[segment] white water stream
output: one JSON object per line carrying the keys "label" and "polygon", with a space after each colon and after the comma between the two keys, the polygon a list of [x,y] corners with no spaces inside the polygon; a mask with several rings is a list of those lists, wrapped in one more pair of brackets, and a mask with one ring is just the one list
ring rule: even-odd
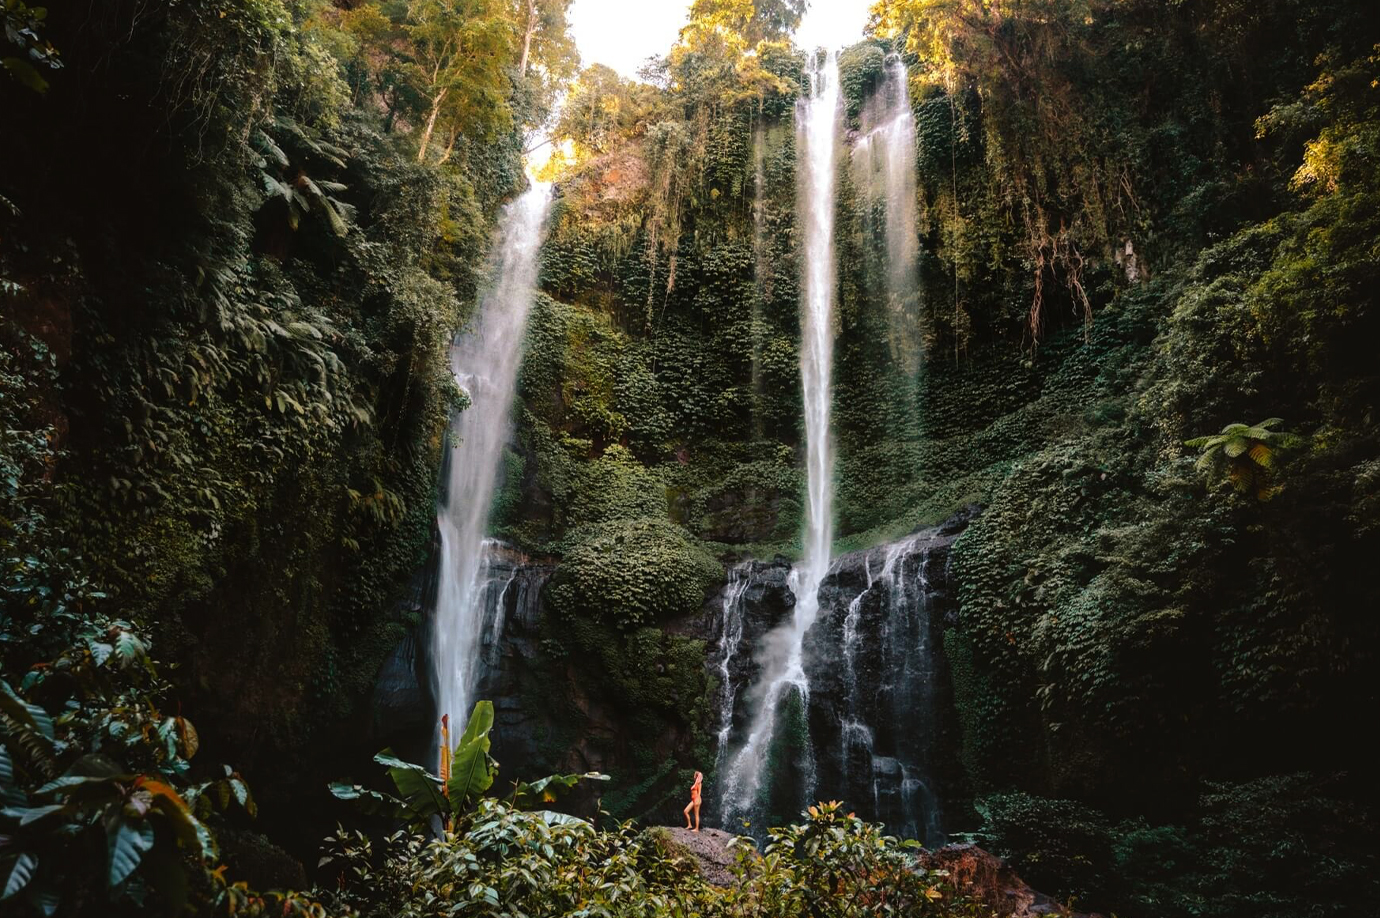
{"label": "white water stream", "polygon": [[451,363],[457,382],[469,395],[472,406],[459,413],[452,426],[452,440],[456,445],[450,460],[444,500],[437,515],[442,547],[433,642],[438,715],[448,715],[453,737],[465,727],[480,674],[480,651],[485,632],[502,628],[502,622],[486,621],[485,605],[501,609],[503,603],[487,604],[483,601],[488,579],[489,555],[499,544],[484,538],[504,447],[510,436],[510,417],[527,318],[534,295],[543,227],[551,196],[549,183],[534,183],[503,210],[491,258],[493,272],[490,287],[481,297],[473,326],[456,338],[451,350]]}
{"label": "white water stream", "polygon": [[[842,110],[836,53],[813,54],[808,65],[809,92],[797,100],[795,113],[799,216],[803,236],[800,364],[806,429],[808,503],[801,561],[791,571],[791,587],[797,599],[791,620],[765,640],[762,678],[749,695],[753,715],[747,740],[730,761],[721,792],[727,819],[749,815],[768,788],[769,752],[788,704],[797,703],[801,712],[807,709],[809,688],[803,665],[803,639],[818,614],[818,587],[829,567],[833,532],[833,450],[830,426],[834,323],[835,262],[834,239],[836,170]],[[813,761],[798,763],[806,777],[806,797],[812,790]],[[801,753],[811,755],[807,739]]]}

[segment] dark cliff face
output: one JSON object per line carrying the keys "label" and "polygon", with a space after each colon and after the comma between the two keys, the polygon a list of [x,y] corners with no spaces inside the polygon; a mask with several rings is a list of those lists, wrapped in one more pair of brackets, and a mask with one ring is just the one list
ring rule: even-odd
{"label": "dark cliff face", "polygon": [[899,541],[840,557],[819,586],[820,614],[805,637],[804,660],[810,687],[808,722],[815,753],[816,796],[841,799],[865,818],[886,824],[888,830],[936,844],[944,841],[947,802],[960,795],[956,726],[953,722],[950,676],[943,651],[944,622],[957,614],[949,566],[950,549],[971,516],[965,512],[938,527],[920,530]]}
{"label": "dark cliff face", "polygon": [[398,604],[398,612],[420,617],[422,624],[411,629],[386,657],[375,679],[371,708],[370,737],[378,748],[390,747],[415,761],[427,762],[435,755],[432,745],[436,705],[433,686],[430,630],[438,585],[439,532],[433,527],[428,562],[417,569]]}

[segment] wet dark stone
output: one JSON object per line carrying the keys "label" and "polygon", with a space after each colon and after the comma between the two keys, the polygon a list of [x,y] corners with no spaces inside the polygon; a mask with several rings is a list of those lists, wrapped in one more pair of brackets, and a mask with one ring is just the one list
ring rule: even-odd
{"label": "wet dark stone", "polygon": [[810,685],[809,729],[816,760],[816,797],[841,800],[865,818],[887,824],[888,830],[936,844],[944,840],[944,800],[956,792],[956,726],[952,718],[950,678],[942,648],[944,621],[956,603],[948,567],[951,547],[973,515],[967,511],[935,527],[920,529],[895,542],[839,557],[819,587],[820,611],[804,642],[805,671]]}

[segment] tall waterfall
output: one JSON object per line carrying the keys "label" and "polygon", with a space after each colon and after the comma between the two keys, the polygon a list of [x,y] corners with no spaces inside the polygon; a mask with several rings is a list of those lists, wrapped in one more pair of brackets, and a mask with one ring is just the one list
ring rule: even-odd
{"label": "tall waterfall", "polygon": [[916,163],[917,153],[914,114],[910,104],[908,70],[898,54],[887,56],[883,81],[861,112],[862,134],[855,143],[852,152],[853,169],[870,210],[882,209],[881,229],[885,242],[886,263],[885,272],[892,354],[913,374],[920,360],[918,258],[919,250]]}
{"label": "tall waterfall", "polygon": [[493,588],[490,557],[498,544],[484,538],[504,446],[510,435],[510,416],[527,317],[534,295],[543,225],[550,201],[550,185],[533,181],[528,190],[504,209],[491,258],[494,273],[489,288],[480,300],[474,325],[452,343],[451,364],[458,384],[468,393],[472,405],[458,415],[451,430],[456,449],[450,459],[444,499],[437,516],[441,540],[441,561],[434,634],[436,697],[440,715],[449,715],[453,730],[463,730],[480,674],[480,651],[486,631],[501,626],[501,622],[486,621],[485,608],[502,609],[502,603],[484,603],[485,593]]}
{"label": "tall waterfall", "polygon": [[791,619],[767,639],[761,679],[748,695],[753,712],[748,738],[732,759],[723,778],[722,797],[726,822],[760,810],[772,793],[773,761],[783,753],[800,757],[793,764],[804,799],[814,791],[814,765],[809,741],[791,742],[790,732],[806,731],[809,690],[803,663],[803,639],[818,614],[818,587],[829,567],[832,541],[833,452],[830,425],[835,272],[834,239],[836,159],[842,112],[836,53],[812,54],[808,69],[809,92],[797,101],[795,115],[797,144],[798,212],[803,229],[801,334],[800,357],[806,433],[808,503],[801,562],[791,571],[792,589],[798,599]]}

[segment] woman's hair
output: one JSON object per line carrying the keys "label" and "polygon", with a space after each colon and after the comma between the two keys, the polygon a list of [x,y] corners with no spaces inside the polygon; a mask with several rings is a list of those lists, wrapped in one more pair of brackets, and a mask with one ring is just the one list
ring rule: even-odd
{"label": "woman's hair", "polygon": [[703,773],[699,771],[695,771],[695,776],[696,780],[699,780],[703,778]]}

